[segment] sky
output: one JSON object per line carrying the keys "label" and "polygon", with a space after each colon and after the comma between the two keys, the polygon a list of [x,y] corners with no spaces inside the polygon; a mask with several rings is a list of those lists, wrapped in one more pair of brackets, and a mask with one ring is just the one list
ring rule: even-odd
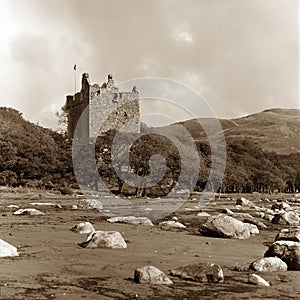
{"label": "sky", "polygon": [[[81,74],[88,71],[92,83],[103,83],[109,73],[113,74],[116,82],[142,77],[162,77],[178,81],[190,87],[205,98],[216,115],[221,118],[233,118],[275,107],[288,108],[299,108],[299,24],[298,14],[300,5],[297,0],[153,0],[109,0],[0,0],[0,67],[0,87],[1,93],[0,106],[9,106],[20,110],[26,119],[44,126],[57,128],[57,120],[55,113],[65,104],[65,96],[74,93],[75,83],[73,65],[77,65],[76,87],[80,89]],[[172,108],[159,102],[142,103],[142,114],[153,113],[167,114]],[[180,113],[174,108],[176,119],[187,118],[185,113]]]}

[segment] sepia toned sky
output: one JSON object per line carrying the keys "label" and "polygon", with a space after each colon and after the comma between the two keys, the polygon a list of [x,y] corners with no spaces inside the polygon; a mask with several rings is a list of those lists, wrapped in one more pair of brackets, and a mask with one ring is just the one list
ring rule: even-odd
{"label": "sepia toned sky", "polygon": [[[92,83],[102,83],[111,72],[117,82],[139,77],[155,76],[173,79],[191,87],[205,98],[218,117],[225,118],[232,118],[275,107],[292,108],[299,108],[298,85],[299,65],[298,0],[125,0],[0,0],[0,67],[0,87],[1,93],[0,106],[11,106],[23,112],[25,118],[44,126],[56,128],[55,114],[64,104],[66,95],[74,93],[74,74],[73,65],[77,63],[77,91],[80,87],[81,72],[89,72]],[[153,102],[142,107],[144,113],[153,112],[167,113],[170,108]],[[187,118],[184,114],[176,113],[176,119]]]}

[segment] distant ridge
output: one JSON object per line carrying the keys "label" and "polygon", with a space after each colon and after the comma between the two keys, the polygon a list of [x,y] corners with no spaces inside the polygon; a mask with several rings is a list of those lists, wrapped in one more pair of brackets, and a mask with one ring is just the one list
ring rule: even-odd
{"label": "distant ridge", "polygon": [[[223,129],[226,140],[228,141],[232,139],[248,139],[259,145],[263,150],[280,154],[300,153],[300,109],[290,109],[272,108],[274,109],[269,109],[243,117],[231,119],[219,119],[221,125]],[[181,124],[187,128],[196,139],[203,140],[206,136],[202,128],[198,124],[197,120],[189,120],[166,126],[172,131],[177,127],[176,124]],[[201,123],[210,122],[210,119],[200,119]]]}

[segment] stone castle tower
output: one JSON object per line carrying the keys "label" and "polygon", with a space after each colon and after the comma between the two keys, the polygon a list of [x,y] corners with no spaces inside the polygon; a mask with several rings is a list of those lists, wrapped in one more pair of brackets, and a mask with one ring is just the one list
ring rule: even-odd
{"label": "stone castle tower", "polygon": [[[72,139],[78,122],[80,122],[79,126],[80,130],[76,133],[80,139],[96,139],[96,137],[111,129],[120,130],[124,124],[129,123],[129,125],[124,132],[140,132],[139,94],[135,86],[131,92],[120,92],[118,88],[115,85],[112,75],[108,75],[108,80],[100,86],[97,84],[91,85],[89,79],[89,74],[85,72],[82,76],[82,84],[81,91],[73,95],[68,95],[66,98],[66,102],[63,108],[68,117],[68,135],[69,139]],[[81,114],[87,107],[87,109],[83,115]]]}

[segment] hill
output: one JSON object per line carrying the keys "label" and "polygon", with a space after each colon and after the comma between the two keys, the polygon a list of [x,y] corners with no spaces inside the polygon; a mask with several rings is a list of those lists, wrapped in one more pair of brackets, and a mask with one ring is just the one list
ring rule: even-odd
{"label": "hill", "polygon": [[[232,119],[219,119],[220,123],[223,129],[226,141],[249,139],[265,151],[270,152],[274,152],[278,154],[283,154],[300,153],[300,110],[294,109],[269,109],[262,112],[257,113],[244,117]],[[190,120],[179,123],[188,129],[195,138],[201,141],[205,139],[206,135],[202,128],[200,127],[198,122],[209,124],[210,119],[200,119],[198,120]],[[178,127],[176,123],[169,126],[169,130],[176,130]]]}
{"label": "hill", "polygon": [[42,127],[25,120],[20,112],[12,108],[0,107],[0,185],[23,185],[44,187],[48,185],[52,186],[63,186],[66,179],[70,178],[72,171],[72,167],[68,148],[63,137],[59,134],[51,130]]}

